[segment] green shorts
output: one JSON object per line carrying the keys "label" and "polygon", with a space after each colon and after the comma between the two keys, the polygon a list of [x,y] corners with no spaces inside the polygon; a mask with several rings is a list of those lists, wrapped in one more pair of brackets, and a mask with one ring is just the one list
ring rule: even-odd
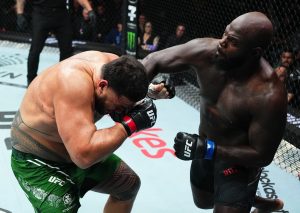
{"label": "green shorts", "polygon": [[121,162],[121,159],[117,156],[113,154],[103,161],[94,165],[87,169],[81,169],[72,163],[64,164],[51,161],[45,160],[34,155],[21,152],[13,149],[11,159],[11,167],[20,185],[24,191],[27,197],[33,206],[36,212],[50,213],[61,212],[76,212],[80,206],[79,199],[81,197],[89,190],[93,188],[98,184],[110,178]]}

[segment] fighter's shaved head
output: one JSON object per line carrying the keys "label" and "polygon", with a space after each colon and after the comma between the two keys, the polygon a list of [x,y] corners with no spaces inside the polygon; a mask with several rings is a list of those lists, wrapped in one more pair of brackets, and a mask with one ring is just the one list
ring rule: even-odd
{"label": "fighter's shaved head", "polygon": [[264,14],[260,12],[250,12],[242,15],[233,20],[230,25],[232,26],[243,35],[245,36],[245,37],[250,43],[252,47],[260,47],[264,49],[268,46],[271,41],[273,33],[273,26],[271,22],[268,17]]}

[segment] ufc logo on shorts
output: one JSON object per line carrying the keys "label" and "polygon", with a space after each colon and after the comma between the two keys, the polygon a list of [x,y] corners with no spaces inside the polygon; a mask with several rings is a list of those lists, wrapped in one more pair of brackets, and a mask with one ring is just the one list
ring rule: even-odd
{"label": "ufc logo on shorts", "polygon": [[56,184],[60,185],[58,186],[63,186],[65,183],[66,182],[57,177],[53,176],[51,176],[48,181],[49,182]]}
{"label": "ufc logo on shorts", "polygon": [[155,115],[153,111],[154,110],[151,110],[147,111],[147,114],[151,122],[151,126],[153,126],[155,123]]}
{"label": "ufc logo on shorts", "polygon": [[186,142],[184,152],[184,156],[187,157],[191,157],[191,153],[192,141],[186,140]]}

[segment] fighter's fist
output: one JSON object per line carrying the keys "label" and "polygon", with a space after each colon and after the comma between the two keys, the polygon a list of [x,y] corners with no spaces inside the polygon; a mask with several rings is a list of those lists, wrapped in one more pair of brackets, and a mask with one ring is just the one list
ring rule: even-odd
{"label": "fighter's fist", "polygon": [[153,99],[160,99],[173,98],[175,95],[175,88],[173,83],[169,75],[165,74],[160,74],[152,80],[151,84],[149,85],[148,92],[147,96]]}
{"label": "fighter's fist", "polygon": [[138,102],[136,106],[132,109],[122,118],[121,122],[123,125],[129,137],[132,133],[152,127],[155,124],[157,116],[157,112],[155,104],[154,104],[152,99],[148,98],[146,98],[139,102]]}
{"label": "fighter's fist", "polygon": [[174,140],[175,144],[174,143],[175,155],[180,159],[185,160],[202,159],[202,158],[211,160],[214,156],[215,149],[215,145],[213,141],[207,139],[204,141],[200,139],[198,135],[194,134],[190,134],[182,132],[178,132]]}

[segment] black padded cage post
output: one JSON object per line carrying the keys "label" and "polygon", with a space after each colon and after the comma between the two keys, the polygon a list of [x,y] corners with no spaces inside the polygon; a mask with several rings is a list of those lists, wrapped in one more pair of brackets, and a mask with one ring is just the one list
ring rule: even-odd
{"label": "black padded cage post", "polygon": [[125,0],[125,2],[123,6],[124,15],[124,19],[122,20],[126,23],[123,24],[124,28],[123,32],[124,34],[123,38],[122,53],[136,57],[137,53],[138,32],[137,18],[138,4],[138,0]]}

